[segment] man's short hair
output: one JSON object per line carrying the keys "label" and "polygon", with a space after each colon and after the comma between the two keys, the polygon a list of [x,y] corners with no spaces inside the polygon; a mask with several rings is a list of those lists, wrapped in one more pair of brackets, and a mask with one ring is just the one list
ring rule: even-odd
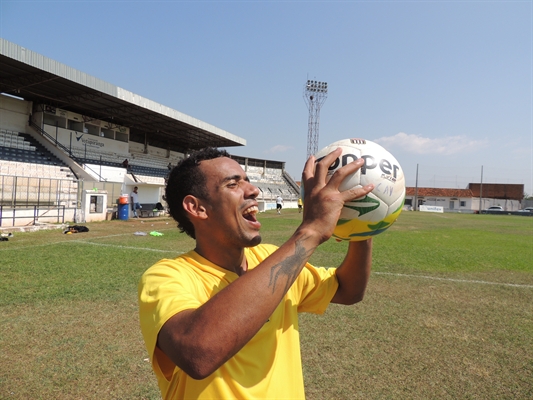
{"label": "man's short hair", "polygon": [[206,178],[199,168],[201,161],[214,159],[221,157],[231,157],[227,151],[211,147],[208,147],[193,153],[188,157],[183,159],[170,171],[165,191],[165,198],[169,208],[169,213],[178,223],[178,227],[180,231],[185,233],[194,239],[196,239],[194,227],[183,207],[183,200],[187,195],[191,195],[200,199],[208,200],[208,195],[206,185]]}

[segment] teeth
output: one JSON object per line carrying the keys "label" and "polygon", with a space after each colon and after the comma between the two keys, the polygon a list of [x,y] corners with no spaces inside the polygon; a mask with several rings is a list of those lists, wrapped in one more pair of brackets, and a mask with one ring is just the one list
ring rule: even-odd
{"label": "teeth", "polygon": [[253,206],[251,207],[250,207],[243,212],[243,215],[250,214],[256,214],[258,212],[258,208],[257,206]]}

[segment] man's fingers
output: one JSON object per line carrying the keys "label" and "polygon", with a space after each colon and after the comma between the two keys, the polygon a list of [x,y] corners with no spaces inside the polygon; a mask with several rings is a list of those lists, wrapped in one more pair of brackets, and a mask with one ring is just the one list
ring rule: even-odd
{"label": "man's fingers", "polygon": [[304,167],[302,175],[302,182],[305,188],[305,183],[312,179],[319,183],[325,182],[329,166],[342,154],[342,148],[337,148],[317,162],[315,157],[313,155],[309,157]]}
{"label": "man's fingers", "polygon": [[302,180],[306,181],[305,180],[310,178],[314,176],[315,164],[315,158],[312,154],[306,162],[302,175]]}
{"label": "man's fingers", "polygon": [[[334,150],[318,161],[317,162],[314,156],[310,156],[305,165],[302,175],[302,184],[310,183],[313,187],[321,187],[325,184],[330,188],[338,190],[342,182],[350,175],[354,173],[364,165],[364,160],[360,158],[338,169],[334,172],[327,183],[326,181],[329,168],[342,154],[342,149],[339,147]],[[349,201],[358,198],[363,197],[374,189],[374,185],[371,184],[364,187],[355,187],[345,191],[341,192],[343,201]]]}
{"label": "man's fingers", "polygon": [[338,188],[344,180],[345,178],[354,173],[364,165],[364,159],[360,158],[336,170],[330,179],[329,184],[336,188]]}
{"label": "man's fingers", "polygon": [[375,188],[374,184],[369,184],[363,187],[360,186],[349,189],[341,193],[345,202],[347,201],[351,201],[365,196],[369,193]]}
{"label": "man's fingers", "polygon": [[315,172],[315,176],[321,181],[325,181],[327,174],[329,168],[334,162],[342,153],[342,149],[339,147],[334,150],[328,154],[319,161],[316,164]]}

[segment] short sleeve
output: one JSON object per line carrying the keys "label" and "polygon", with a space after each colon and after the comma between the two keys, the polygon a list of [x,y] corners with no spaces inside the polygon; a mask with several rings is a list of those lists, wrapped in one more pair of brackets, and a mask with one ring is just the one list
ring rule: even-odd
{"label": "short sleeve", "polygon": [[322,267],[318,268],[310,264],[306,264],[299,276],[291,288],[291,291],[296,290],[296,295],[299,296],[298,308],[298,312],[307,312],[319,314],[324,313],[336,292],[338,287],[338,281],[335,272],[335,268],[331,268],[327,269]]}
{"label": "short sleeve", "polygon": [[150,358],[153,361],[155,353],[158,335],[161,328],[171,317],[180,312],[187,309],[194,309],[200,307],[201,303],[197,295],[189,289],[194,286],[190,281],[195,278],[185,271],[180,271],[174,260],[162,260],[153,266],[144,273],[140,281],[138,289],[139,303],[139,314],[141,329]]}

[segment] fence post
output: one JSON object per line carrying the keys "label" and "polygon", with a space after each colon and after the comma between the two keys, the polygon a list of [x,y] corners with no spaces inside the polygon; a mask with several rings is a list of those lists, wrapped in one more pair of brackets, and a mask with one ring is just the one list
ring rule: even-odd
{"label": "fence post", "polygon": [[17,176],[14,177],[14,178],[13,194],[13,208],[16,208],[17,189]]}
{"label": "fence post", "polygon": [[40,202],[41,186],[41,179],[43,178],[38,178],[38,192],[37,205],[40,206]]}

